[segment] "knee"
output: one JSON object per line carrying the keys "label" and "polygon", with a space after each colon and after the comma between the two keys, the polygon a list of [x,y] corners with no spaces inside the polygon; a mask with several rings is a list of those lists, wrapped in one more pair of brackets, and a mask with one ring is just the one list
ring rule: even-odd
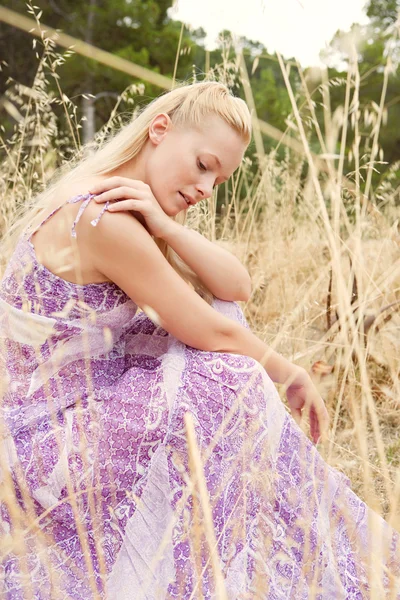
{"label": "knee", "polygon": [[233,301],[226,301],[216,298],[213,299],[212,307],[220,313],[229,318],[240,323],[242,325],[247,328],[249,328],[249,326],[244,315],[243,311],[238,303]]}

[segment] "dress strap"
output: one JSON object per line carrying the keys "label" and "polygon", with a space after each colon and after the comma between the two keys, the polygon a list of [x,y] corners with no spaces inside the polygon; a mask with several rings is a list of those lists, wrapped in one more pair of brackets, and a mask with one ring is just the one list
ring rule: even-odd
{"label": "dress strap", "polygon": [[[75,196],[67,200],[58,207],[51,212],[30,234],[27,241],[31,241],[32,236],[36,233],[41,226],[45,223],[59,210],[67,203],[71,204],[79,202],[83,199],[81,206],[80,206],[72,227],[71,232],[71,236],[75,238],[77,237],[76,230],[76,226],[80,219],[84,211],[89,204],[92,199],[96,195],[89,193],[88,194],[80,195]],[[96,226],[102,216],[109,206],[109,202],[106,202],[103,206],[101,211],[97,217],[97,218],[91,221],[91,226]]]}
{"label": "dress strap", "polygon": [[[76,232],[76,226],[80,219],[84,211],[89,204],[92,199],[96,196],[90,193],[83,196],[77,196],[67,201],[70,203],[74,203],[79,201],[83,198],[85,198],[80,207],[77,214],[72,227],[71,232],[71,236],[75,238],[77,237]],[[108,208],[109,202],[106,202],[103,206],[101,211],[97,217],[97,218],[91,221],[91,226],[97,226],[100,219],[104,213]]]}

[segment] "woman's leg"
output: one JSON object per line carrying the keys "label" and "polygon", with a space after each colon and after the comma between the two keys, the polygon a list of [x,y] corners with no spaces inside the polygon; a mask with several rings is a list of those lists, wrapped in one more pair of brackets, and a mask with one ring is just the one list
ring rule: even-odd
{"label": "woman's leg", "polygon": [[[399,537],[390,527],[351,491],[347,478],[326,464],[314,446],[303,433],[285,409],[273,383],[259,363],[246,356],[198,351],[187,347],[185,357],[186,363],[167,442],[170,479],[177,498],[181,497],[182,467],[186,478],[190,472],[184,418],[185,411],[190,411],[194,421],[197,441],[203,459],[206,484],[212,508],[213,521],[228,597],[345,599],[370,598],[374,588],[381,598],[389,597],[389,577],[381,569],[389,569],[393,575],[400,574]],[[174,553],[176,580],[168,589],[172,597],[189,597],[197,585],[205,597],[212,597],[214,577],[205,535],[205,521],[199,515],[199,499],[188,498],[182,510],[174,534]],[[217,309],[245,324],[244,318],[237,304],[220,302]],[[200,578],[198,555],[200,546],[203,550]]]}

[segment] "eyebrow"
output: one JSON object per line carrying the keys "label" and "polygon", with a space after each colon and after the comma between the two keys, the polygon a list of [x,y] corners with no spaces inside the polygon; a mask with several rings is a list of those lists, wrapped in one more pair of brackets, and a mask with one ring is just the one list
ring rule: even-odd
{"label": "eyebrow", "polygon": [[[219,168],[223,168],[222,167],[221,163],[217,155],[214,154],[209,152],[208,154],[213,157],[216,161],[216,162],[219,167]],[[224,175],[223,182],[221,183],[228,181],[229,177],[225,177]]]}
{"label": "eyebrow", "polygon": [[216,161],[219,167],[221,167],[222,166],[220,161],[218,157],[214,154],[210,153],[210,154]]}

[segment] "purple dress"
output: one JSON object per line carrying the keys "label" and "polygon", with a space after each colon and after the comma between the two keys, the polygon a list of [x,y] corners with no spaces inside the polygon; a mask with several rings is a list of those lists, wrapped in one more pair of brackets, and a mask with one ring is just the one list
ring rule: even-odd
{"label": "purple dress", "polygon": [[[185,345],[151,321],[117,285],[109,282],[79,285],[63,280],[38,263],[30,236],[26,232],[20,239],[0,284],[0,380],[2,387],[0,447],[0,597],[6,599],[138,600],[217,598],[278,600],[400,598],[400,535],[352,492],[347,477],[328,465],[287,412],[270,377],[256,360],[242,355],[201,351]],[[193,463],[188,448],[184,414],[192,414],[197,445],[202,458],[205,486],[193,485]],[[215,300],[214,309],[247,326],[238,304]],[[89,194],[68,200],[82,203],[74,226],[93,197]],[[207,520],[207,504],[201,491],[207,490],[211,519]]]}

